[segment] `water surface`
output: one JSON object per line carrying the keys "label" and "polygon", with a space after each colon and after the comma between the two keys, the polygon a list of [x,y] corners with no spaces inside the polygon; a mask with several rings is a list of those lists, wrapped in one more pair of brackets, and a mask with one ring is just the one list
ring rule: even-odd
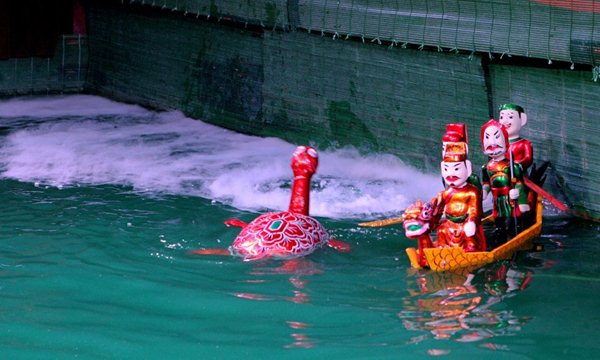
{"label": "water surface", "polygon": [[403,236],[400,226],[372,229],[358,228],[357,221],[396,215],[416,198],[427,199],[442,189],[438,174],[422,174],[389,154],[362,154],[352,149],[320,150],[320,166],[313,180],[311,211],[335,237],[354,246],[350,254],[324,249],[300,260],[246,263],[232,257],[200,257],[188,255],[189,250],[204,247],[228,247],[240,229],[223,226],[223,221],[232,217],[248,221],[267,210],[287,209],[289,199],[291,154],[296,145],[273,138],[249,137],[186,118],[178,112],[157,113],[91,96],[16,99],[0,102],[0,297],[0,349],[9,359],[238,358],[462,358],[534,359],[595,358],[598,352],[600,294],[598,225],[572,219],[549,210],[540,242],[544,251],[521,254],[509,261],[492,264],[468,275],[439,274],[411,271],[403,249],[415,243]]}

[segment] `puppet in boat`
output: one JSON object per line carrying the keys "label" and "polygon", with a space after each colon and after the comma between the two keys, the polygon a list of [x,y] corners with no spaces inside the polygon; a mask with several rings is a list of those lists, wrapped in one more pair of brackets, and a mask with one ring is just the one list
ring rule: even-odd
{"label": "puppet in boat", "polygon": [[[418,263],[423,267],[428,266],[423,249],[432,247],[445,248],[460,247],[466,252],[485,251],[486,241],[481,221],[482,217],[482,194],[478,178],[473,174],[471,163],[468,159],[468,149],[466,127],[462,124],[453,124],[447,127],[447,131],[443,138],[443,160],[440,165],[445,188],[427,203],[419,201],[407,208],[403,215],[403,226],[407,237],[418,239]],[[429,234],[434,231],[438,231],[435,244]]]}
{"label": "puppet in boat", "polygon": [[530,141],[522,137],[520,133],[522,128],[527,124],[527,115],[523,107],[511,103],[500,105],[498,121],[506,128],[510,149],[514,163],[521,165],[524,173],[526,174],[533,162],[533,148]]}
{"label": "puppet in boat", "polygon": [[226,220],[225,224],[229,226],[240,226],[242,230],[228,249],[202,249],[190,251],[192,254],[203,255],[232,255],[240,257],[247,261],[269,258],[282,259],[290,259],[308,255],[325,245],[329,246],[339,251],[345,252],[351,250],[349,245],[331,238],[327,230],[314,218],[309,215],[309,205],[311,178],[315,174],[318,164],[318,153],[314,148],[307,146],[298,146],[292,156],[291,165],[294,177],[292,185],[290,202],[288,211],[272,212],[261,215],[249,223],[236,219]]}
{"label": "puppet in boat", "polygon": [[[402,216],[360,223],[359,226],[377,227],[403,223],[406,236],[418,240],[418,249],[408,247],[406,251],[413,267],[418,268],[428,267],[435,271],[463,271],[468,268],[472,269],[497,260],[506,259],[513,255],[517,250],[531,248],[531,240],[541,234],[542,218],[542,196],[559,209],[563,211],[572,211],[564,204],[546,192],[542,187],[549,162],[544,162],[538,168],[533,160],[533,148],[528,140],[521,136],[520,131],[527,123],[527,115],[521,106],[514,104],[505,104],[500,107],[499,122],[490,122],[482,127],[481,136],[484,152],[490,157],[488,162],[482,166],[482,176],[481,180],[472,172],[465,182],[480,189],[481,199],[490,194],[494,199],[493,214],[482,219],[480,223],[494,222],[494,233],[486,239],[482,235],[484,245],[477,251],[467,242],[451,246],[446,242],[433,241],[431,235],[446,219],[452,221],[453,217],[440,218],[438,204],[444,204],[444,213],[447,202],[438,199],[450,186],[446,180],[447,176],[443,173],[445,190],[441,192],[430,203],[418,201],[407,208]],[[465,124],[448,124],[442,140],[442,154],[445,159],[448,150],[454,148],[457,143],[464,142],[468,154]],[[460,233],[461,228],[463,238],[468,238],[472,230],[472,225],[468,222],[454,228],[454,234]],[[463,178],[457,177],[453,186],[461,186]],[[502,149],[503,154],[495,153]],[[479,216],[483,216],[482,209]]]}
{"label": "puppet in boat", "polygon": [[[550,163],[547,161],[543,162],[538,168],[534,162],[534,154],[533,147],[530,141],[522,136],[521,131],[528,122],[528,116],[525,110],[522,106],[511,103],[500,105],[498,121],[505,126],[508,133],[509,143],[509,150],[514,163],[521,165],[524,176],[524,181],[527,186],[524,188],[531,210],[535,206],[536,198],[536,192],[529,189],[529,187],[542,186],[545,180],[545,172]],[[521,217],[523,226],[529,226],[534,222],[535,218],[534,211],[529,211]],[[560,204],[559,208],[562,209],[562,204]],[[555,203],[554,199],[550,199]]]}
{"label": "puppet in boat", "polygon": [[[443,145],[441,171],[444,183],[446,187],[425,206],[420,201],[410,206],[403,216],[406,237],[419,239],[419,249],[426,247],[460,247],[466,252],[487,251],[486,240],[481,221],[483,216],[482,202],[490,193],[493,198],[493,208],[492,215],[495,220],[495,231],[492,239],[492,249],[504,243],[509,232],[509,221],[516,221],[520,224],[522,214],[530,210],[529,204],[523,183],[523,171],[521,165],[512,161],[509,149],[509,137],[506,128],[498,122],[492,119],[481,128],[481,140],[484,153],[489,157],[489,161],[483,165],[481,183],[477,176],[472,173],[472,167],[468,158],[468,141],[464,124],[449,124],[442,140]],[[425,240],[434,229],[438,231],[435,245]],[[419,251],[419,263],[425,264],[423,251]],[[513,237],[518,231],[510,232]]]}
{"label": "puppet in boat", "polygon": [[[537,211],[534,223],[520,234],[521,227],[511,234],[511,241],[503,246],[506,238],[493,236],[486,239],[481,231],[484,245],[491,239],[491,246],[489,250],[483,245],[477,249],[464,242],[449,243],[443,239],[444,233],[440,242],[439,229],[436,242],[431,241],[430,233],[436,229],[436,224],[440,215],[435,209],[439,201],[440,195],[455,187],[468,189],[468,185],[479,184],[471,179],[477,178],[467,169],[469,163],[464,162],[464,167],[457,166],[453,169],[463,169],[457,177],[448,176],[448,169],[443,165],[450,165],[448,159],[458,163],[466,158],[467,151],[461,149],[468,149],[466,142],[457,140],[466,140],[466,130],[464,137],[456,137],[446,143],[447,135],[443,139],[443,151],[442,174],[447,188],[441,192],[429,203],[418,202],[408,208],[403,215],[406,237],[418,239],[419,250],[412,248],[406,249],[413,267],[429,267],[437,271],[456,270],[477,267],[487,263],[505,258],[519,249],[526,247],[529,241],[541,232],[541,202],[536,197],[533,205],[528,202],[523,183],[523,171],[521,165],[511,160],[512,155],[509,151],[508,133],[505,127],[494,119],[482,126],[481,137],[484,153],[489,156],[489,161],[482,168],[482,186],[479,190],[482,201],[483,196],[491,193],[493,198],[493,215],[489,218],[501,217],[495,224],[497,233],[499,228],[507,233],[504,227],[508,218],[513,219],[531,211],[534,205]],[[459,234],[462,229],[462,238],[469,238],[469,225],[465,224],[454,227],[454,234]],[[444,217],[443,224],[450,224],[456,217],[444,207]],[[451,209],[454,202],[451,197],[448,202]],[[483,212],[479,212],[481,225]]]}
{"label": "puppet in boat", "polygon": [[[465,143],[466,153],[465,157],[468,157],[468,153],[469,149],[468,144],[468,137],[466,124],[462,123],[450,123],[446,125],[446,130],[442,138],[442,157],[445,157],[448,146],[457,146],[454,144],[461,143]],[[481,192],[482,185],[479,176],[475,172],[471,172],[467,180],[471,184],[478,188]],[[446,180],[442,179],[445,188],[447,186]]]}
{"label": "puppet in boat", "polygon": [[522,166],[514,161],[509,145],[509,136],[506,127],[493,118],[481,127],[481,140],[484,152],[490,160],[482,166],[483,197],[484,201],[490,193],[493,200],[492,214],[495,224],[494,234],[490,239],[493,243],[493,247],[503,244],[509,236],[514,236],[523,228],[522,217],[531,210],[523,181],[524,173]]}

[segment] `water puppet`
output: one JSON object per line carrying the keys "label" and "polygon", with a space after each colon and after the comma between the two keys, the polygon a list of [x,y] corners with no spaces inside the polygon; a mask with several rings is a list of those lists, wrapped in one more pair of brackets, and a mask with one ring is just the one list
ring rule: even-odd
{"label": "water puppet", "polygon": [[432,225],[437,228],[437,237],[436,246],[441,248],[446,247],[459,247],[468,252],[484,250],[486,245],[481,223],[482,213],[482,201],[480,189],[468,181],[472,174],[472,164],[467,158],[467,143],[463,141],[447,143],[441,164],[441,173],[447,188],[438,193],[430,202],[432,209]]}
{"label": "water puppet", "polygon": [[[470,162],[467,158],[467,142],[461,141],[467,137],[462,136],[455,139],[460,141],[445,141],[443,149],[443,160],[441,164],[441,172],[446,188],[440,192],[428,203],[424,204],[420,201],[408,207],[403,215],[405,235],[410,238],[418,239],[417,261],[421,267],[427,266],[424,249],[433,247],[442,248],[460,248],[466,252],[485,250],[486,245],[481,220],[482,215],[481,196],[481,189],[468,181],[472,174],[472,167]],[[437,229],[437,236],[435,244],[431,241],[429,233]],[[461,134],[465,134],[464,127]]]}
{"label": "water puppet", "polygon": [[[517,251],[531,249],[533,240],[541,233],[542,223],[542,213],[543,209],[542,204],[541,197],[536,197],[535,215],[535,219],[534,223],[503,244],[488,251],[479,251],[467,252],[460,247],[436,247],[420,249],[412,247],[407,248],[406,252],[411,264],[411,267],[417,269],[429,269],[435,272],[467,273],[482,266],[493,262],[512,258]],[[482,219],[482,222],[494,221],[493,217]],[[488,236],[486,243],[490,240]]]}
{"label": "water puppet", "polygon": [[[528,117],[523,107],[510,103],[500,105],[499,112],[499,122],[506,127],[510,145],[509,150],[514,163],[521,165],[524,177],[523,179],[526,186],[525,190],[528,198],[530,208],[534,208],[536,196],[533,191],[529,189],[533,187],[539,190],[539,186],[543,185],[545,178],[545,172],[550,163],[547,161],[543,162],[538,168],[534,162],[534,154],[533,147],[530,141],[521,136],[521,130],[528,122]],[[528,225],[534,221],[533,212],[529,211],[522,215],[523,222]]]}
{"label": "water puppet", "polygon": [[318,164],[318,153],[314,148],[307,146],[298,146],[293,153],[291,164],[294,176],[292,186],[290,203],[288,211],[265,213],[248,224],[238,219],[231,219],[224,222],[229,226],[240,226],[242,230],[228,249],[203,249],[190,251],[191,253],[201,255],[232,255],[241,257],[246,261],[256,260],[268,258],[283,259],[296,258],[310,254],[324,245],[327,245],[339,251],[345,252],[351,250],[349,245],[331,238],[326,229],[315,219],[309,215],[309,204],[311,179],[316,171]]}
{"label": "water puppet", "polygon": [[430,203],[424,203],[418,199],[414,204],[408,207],[404,212],[402,216],[402,221],[406,236],[411,239],[417,239],[418,243],[417,261],[421,267],[425,267],[428,265],[424,255],[424,249],[434,247],[430,234],[432,229],[430,225],[432,218],[432,207]]}
{"label": "water puppet", "polygon": [[[493,215],[496,227],[492,241],[492,247],[500,245],[506,240],[509,230],[516,228],[513,235],[519,232],[521,214],[530,211],[527,195],[523,181],[523,170],[520,164],[514,163],[509,147],[508,134],[507,129],[498,121],[491,119],[481,128],[481,140],[483,147],[483,152],[489,157],[489,161],[482,166],[483,198],[487,198],[488,194],[492,192],[493,200]],[[507,222],[515,220],[514,227],[509,226]]]}
{"label": "water puppet", "polygon": [[[447,144],[444,148],[444,160],[441,164],[442,175],[448,187],[431,200],[432,214],[429,220],[422,214],[414,218],[420,223],[423,232],[420,236],[428,235],[437,230],[437,237],[433,247],[406,248],[406,252],[413,268],[420,269],[427,268],[436,272],[446,272],[465,273],[492,262],[510,258],[519,250],[530,249],[534,238],[540,234],[542,223],[542,203],[539,197],[535,198],[535,212],[534,221],[525,229],[503,244],[497,244],[494,237],[486,237],[483,232],[483,222],[496,222],[495,216],[501,217],[497,224],[505,226],[507,217],[512,215],[511,206],[509,199],[510,188],[505,187],[513,184],[511,179],[515,179],[515,171],[510,172],[510,162],[506,155],[509,144],[506,129],[499,123],[493,120],[482,128],[482,141],[486,154],[491,157],[489,163],[483,166],[484,172],[482,178],[483,186],[482,190],[487,196],[491,191],[495,201],[495,209],[490,217],[482,219],[480,201],[483,196],[481,191],[467,180],[471,171],[471,165],[467,158],[466,144],[459,142]],[[415,238],[415,234],[408,232],[405,224],[405,236]],[[512,198],[518,198],[520,191],[512,191]],[[501,208],[497,206],[500,201],[508,202]],[[414,223],[408,230],[418,230]],[[406,223],[412,215],[408,213]],[[487,250],[488,241],[492,249]],[[514,168],[521,169],[518,163]],[[446,216],[444,220],[440,220],[442,215]],[[439,226],[435,225],[441,221]]]}
{"label": "water puppet", "polygon": [[[442,137],[442,158],[446,155],[447,149],[449,150],[457,143],[464,143],[465,149],[465,157],[468,157],[468,138],[466,124],[462,123],[450,123],[446,125],[446,130]],[[411,219],[411,225],[413,228],[416,226],[415,221],[423,221],[423,217],[418,216],[418,209],[423,209],[424,205],[426,211],[431,208],[431,204],[423,204],[420,200],[406,209],[403,215],[396,217],[385,219],[359,223],[359,226],[368,227],[380,227],[403,223],[409,215]],[[482,184],[477,173],[471,172],[467,181],[481,191]],[[411,233],[411,238],[421,238],[421,234],[410,231],[406,234]],[[442,177],[442,182],[445,188],[448,186],[447,182]],[[479,212],[483,212],[482,207]],[[405,229],[407,231],[405,223]],[[405,213],[410,210],[410,212]]]}
{"label": "water puppet", "polygon": [[[358,223],[361,227],[379,227],[403,223],[406,238],[417,239],[419,246],[405,249],[413,269],[429,269],[435,272],[467,273],[486,264],[511,258],[518,250],[531,249],[533,239],[541,234],[542,220],[542,199],[534,193],[534,201],[532,222],[522,231],[508,241],[501,245],[492,244],[491,250],[487,250],[488,240],[485,235],[483,223],[495,223],[494,214],[484,218],[481,204],[484,189],[477,186],[473,180],[472,166],[468,158],[468,147],[465,127],[459,124],[446,127],[446,132],[442,138],[443,146],[443,160],[441,164],[441,172],[446,188],[430,201],[426,203],[419,201],[408,207],[400,217]],[[506,150],[495,155],[498,147],[508,148],[508,135],[502,125],[495,121],[495,129],[488,125],[485,129],[502,134],[493,144],[491,140],[486,140],[485,144],[490,146],[489,154],[497,157],[498,161],[506,161]],[[486,194],[493,190],[488,178],[484,182]]]}
{"label": "water puppet", "polygon": [[521,137],[520,131],[527,123],[527,115],[521,106],[509,103],[501,105],[498,120],[507,130],[510,147],[509,149],[511,152],[515,163],[520,164],[525,174],[533,162],[533,148],[530,141]]}
{"label": "water puppet", "polygon": [[[466,155],[468,158],[468,136],[466,124],[462,123],[450,123],[446,125],[446,130],[442,138],[442,157],[445,157],[447,146],[456,143],[461,142],[465,144],[466,150]],[[476,187],[481,190],[482,186],[479,176],[473,171],[468,178],[468,182]],[[444,181],[444,185],[447,186],[445,182]]]}

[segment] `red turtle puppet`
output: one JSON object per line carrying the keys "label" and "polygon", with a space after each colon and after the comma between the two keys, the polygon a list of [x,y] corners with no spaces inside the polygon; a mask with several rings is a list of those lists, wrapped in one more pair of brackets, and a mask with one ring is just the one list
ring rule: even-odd
{"label": "red turtle puppet", "polygon": [[314,148],[307,146],[298,146],[293,154],[291,165],[294,174],[290,204],[288,211],[265,213],[249,223],[236,219],[226,220],[225,224],[229,226],[240,226],[242,230],[228,249],[206,249],[194,250],[190,253],[202,255],[232,255],[241,257],[246,261],[263,259],[267,258],[286,259],[296,258],[310,254],[322,246],[327,245],[339,251],[345,252],[350,250],[350,245],[333,239],[322,225],[315,219],[309,215],[309,199],[311,178],[316,171],[318,164],[318,153]]}

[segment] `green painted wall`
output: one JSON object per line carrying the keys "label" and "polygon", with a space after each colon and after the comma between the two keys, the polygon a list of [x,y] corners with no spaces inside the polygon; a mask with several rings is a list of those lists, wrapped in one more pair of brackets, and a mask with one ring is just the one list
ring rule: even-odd
{"label": "green painted wall", "polygon": [[600,83],[594,82],[587,71],[562,70],[508,66],[491,66],[491,73],[495,108],[499,107],[502,103],[511,102],[521,104],[528,113],[528,124],[522,129],[524,137],[531,139],[534,147],[535,158],[551,161],[552,166],[551,173],[571,201],[581,209],[594,210],[596,218],[600,210],[600,127],[598,120],[598,109],[600,109]]}
{"label": "green painted wall", "polygon": [[277,136],[295,143],[310,143],[322,148],[352,145],[367,151],[381,151],[395,154],[409,163],[434,174],[439,169],[441,137],[447,122],[466,122],[470,133],[470,156],[476,169],[484,162],[478,131],[501,103],[514,102],[526,107],[530,120],[523,133],[533,142],[538,160],[550,160],[552,164],[548,186],[555,195],[564,192],[570,202],[596,217],[600,215],[598,144],[599,126],[594,112],[600,107],[599,84],[593,81],[590,70],[555,70],[549,66],[535,67],[489,64],[486,54],[464,54],[383,46],[377,43],[338,39],[304,31],[288,31],[240,26],[227,22],[212,22],[147,6],[133,6],[92,2],[89,14],[90,65],[88,82],[90,91],[122,101],[132,102],[160,109],[180,109],[190,116],[241,132],[266,136]]}
{"label": "green painted wall", "polygon": [[273,134],[283,133],[306,134],[304,141],[317,141],[324,145],[354,145],[362,148],[395,153],[424,169],[437,171],[440,159],[441,139],[447,121],[462,121],[474,126],[476,120],[488,118],[488,108],[484,77],[479,58],[471,59],[467,56],[396,48],[389,49],[376,44],[337,40],[301,32],[283,33],[267,32],[264,36],[265,81],[263,89],[264,105],[264,120]]}

